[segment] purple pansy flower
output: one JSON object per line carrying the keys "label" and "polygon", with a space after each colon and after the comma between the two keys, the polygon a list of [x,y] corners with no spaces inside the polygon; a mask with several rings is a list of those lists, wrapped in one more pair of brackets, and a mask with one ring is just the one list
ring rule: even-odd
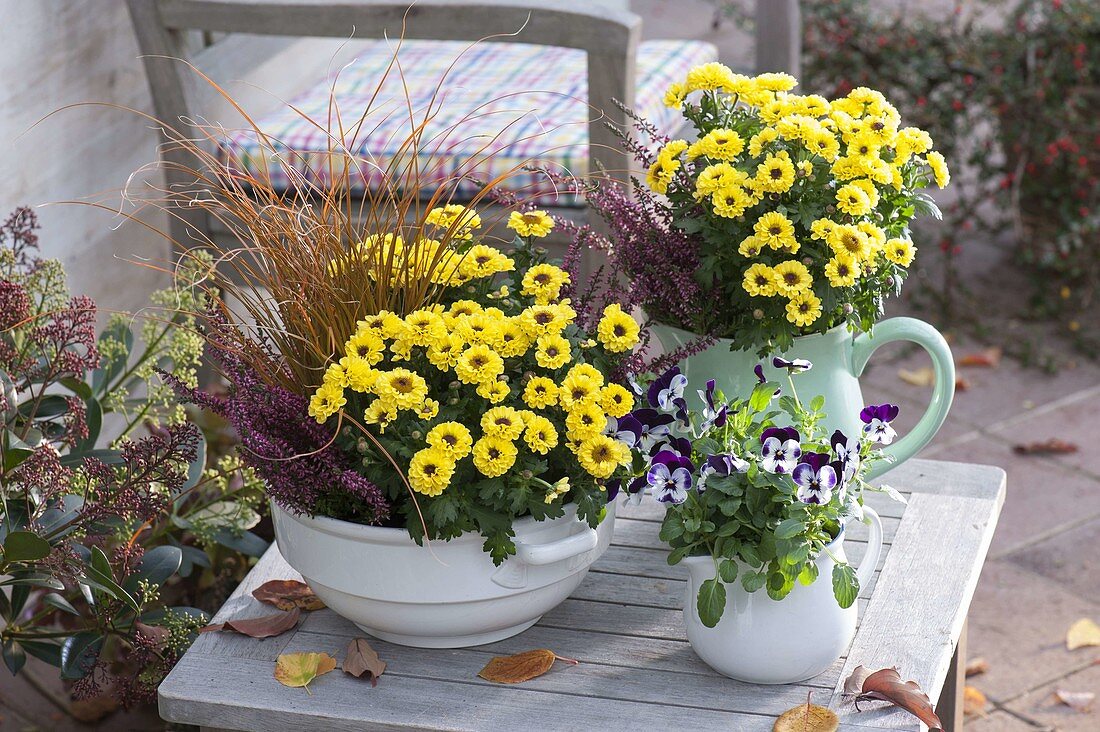
{"label": "purple pansy flower", "polygon": [[628,497],[626,502],[636,505],[640,504],[644,495],[644,490],[648,484],[646,477],[642,476],[634,478],[627,483],[625,487]]}
{"label": "purple pansy flower", "polygon": [[716,381],[712,379],[707,381],[706,390],[698,390],[699,397],[703,401],[705,406],[702,411],[703,420],[702,429],[705,430],[711,426],[722,427],[725,425],[727,417],[727,407],[724,405],[717,409],[714,400],[716,388]]}
{"label": "purple pansy flower", "polygon": [[725,477],[735,473],[745,473],[749,467],[749,462],[731,454],[717,454],[708,456],[699,470],[698,489],[701,492],[705,490],[707,480],[710,476]]}
{"label": "purple pansy flower", "polygon": [[859,441],[855,438],[850,438],[837,429],[830,438],[833,454],[841,468],[841,481],[845,484],[852,479],[858,470],[861,462]]}
{"label": "purple pansy flower", "polygon": [[[767,379],[763,372],[763,367],[761,364],[757,364],[754,368],[754,372],[756,375],[759,383],[762,384],[767,383]],[[777,388],[774,393],[774,396],[779,396],[781,393],[781,389]]]}
{"label": "purple pansy flower", "polygon": [[638,443],[645,452],[650,452],[657,446],[665,442],[671,433],[671,426],[675,420],[672,415],[662,414],[652,409],[640,409],[633,412],[631,416],[639,422],[641,427]]}
{"label": "purple pansy flower", "polygon": [[693,483],[692,475],[694,467],[689,459],[670,451],[665,450],[660,452],[654,457],[646,478],[655,499],[665,503],[679,504],[685,501]]}
{"label": "purple pansy flower", "polygon": [[813,365],[809,360],[801,359],[786,360],[779,357],[774,357],[772,362],[774,367],[787,369],[791,373],[799,373],[810,370]]}
{"label": "purple pansy flower", "polygon": [[761,454],[761,468],[768,472],[779,474],[789,474],[794,468],[802,454],[801,448],[799,444],[799,432],[793,428],[773,428],[765,429],[761,436],[762,447]]}
{"label": "purple pansy flower", "polygon": [[633,392],[638,396],[644,395],[645,391],[636,379],[635,374],[629,372],[626,377],[628,384]]}
{"label": "purple pansy flower", "polygon": [[674,408],[674,415],[677,422],[683,429],[689,429],[691,426],[691,419],[686,399],[681,397],[673,399],[672,404]]}
{"label": "purple pansy flower", "polygon": [[798,487],[797,492],[798,499],[805,503],[820,505],[828,503],[832,497],[832,493],[838,482],[838,478],[833,464],[829,464],[829,455],[824,453],[807,452],[802,455],[802,461],[793,469],[792,478]]}
{"label": "purple pansy flower", "polygon": [[899,406],[886,403],[881,405],[871,405],[864,408],[860,413],[860,417],[864,424],[863,431],[875,442],[888,446],[896,436],[896,431],[889,425],[897,416],[899,412]]}
{"label": "purple pansy flower", "polygon": [[651,407],[658,408],[668,411],[673,404],[673,400],[683,397],[683,392],[687,385],[687,377],[680,373],[679,367],[673,367],[650,384],[647,396],[648,401]]}
{"label": "purple pansy flower", "polygon": [[644,428],[641,422],[632,414],[628,414],[618,419],[609,418],[609,434],[615,439],[626,444],[629,448],[634,449],[639,443],[643,434]]}

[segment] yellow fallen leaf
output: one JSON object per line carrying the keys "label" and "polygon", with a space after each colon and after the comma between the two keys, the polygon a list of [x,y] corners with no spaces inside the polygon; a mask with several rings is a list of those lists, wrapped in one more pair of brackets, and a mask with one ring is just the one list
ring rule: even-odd
{"label": "yellow fallen leaf", "polygon": [[556,660],[561,660],[576,664],[576,660],[561,658],[548,649],[538,649],[504,657],[495,657],[477,674],[486,680],[498,683],[520,683],[538,677],[550,670]]}
{"label": "yellow fallen leaf", "polygon": [[278,656],[274,673],[274,678],[287,687],[301,687],[311,694],[308,684],[317,677],[335,669],[337,665],[336,659],[327,653],[293,653]]}
{"label": "yellow fallen leaf", "polygon": [[984,694],[975,687],[968,685],[964,687],[963,707],[964,715],[969,716],[985,716],[988,701]]}
{"label": "yellow fallen leaf", "polygon": [[807,702],[783,713],[774,723],[773,732],[835,732],[839,726],[839,720],[836,714],[830,710]]}
{"label": "yellow fallen leaf", "polygon": [[1088,618],[1081,618],[1072,624],[1067,632],[1066,641],[1066,646],[1068,650],[1074,650],[1078,648],[1093,646],[1100,646],[1100,625]]}
{"label": "yellow fallen leaf", "polygon": [[898,376],[901,380],[913,386],[924,387],[933,386],[935,382],[935,371],[930,367],[927,367],[915,370],[899,369]]}

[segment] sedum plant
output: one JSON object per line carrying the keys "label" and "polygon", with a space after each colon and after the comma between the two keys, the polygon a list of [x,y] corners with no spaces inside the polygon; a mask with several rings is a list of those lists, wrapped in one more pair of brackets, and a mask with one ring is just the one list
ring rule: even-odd
{"label": "sedum plant", "polygon": [[[824,400],[819,395],[805,404],[796,393],[793,375],[813,367],[808,361],[774,359],[776,368],[787,368],[786,384],[765,381],[758,366],[759,383],[749,396],[727,399],[710,380],[700,396],[705,408],[698,412],[689,409],[683,395],[687,379],[674,367],[648,385],[646,406],[618,420],[614,427],[617,438],[633,448],[631,470],[617,474],[618,483],[610,489],[640,501],[645,492],[668,506],[659,537],[670,545],[669,564],[677,564],[686,556],[711,556],[716,575],[701,585],[697,599],[700,620],[710,628],[718,624],[726,603],[725,584],[739,582],[748,593],[763,590],[776,601],[785,598],[799,583],[807,585],[819,580],[816,561],[841,535],[847,522],[862,519],[863,491],[875,489],[864,480],[873,464],[887,458],[873,449],[878,444],[890,444],[896,434],[890,424],[899,409],[889,404],[866,407],[860,415],[864,427],[860,435],[826,434],[822,427]],[[855,570],[845,562],[837,562],[830,579],[839,606],[850,607],[860,593]]]}

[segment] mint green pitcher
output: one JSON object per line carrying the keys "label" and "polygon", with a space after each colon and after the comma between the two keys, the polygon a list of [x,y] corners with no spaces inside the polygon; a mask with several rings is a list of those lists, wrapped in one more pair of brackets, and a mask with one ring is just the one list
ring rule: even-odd
{"label": "mint green pitcher", "polygon": [[[925,349],[932,358],[935,375],[935,384],[929,406],[915,427],[882,450],[895,458],[893,463],[879,462],[872,477],[910,458],[931,441],[945,420],[953,400],[955,384],[954,360],[947,342],[934,327],[918,319],[898,316],[875,324],[872,334],[862,333],[854,336],[842,324],[824,333],[798,337],[788,351],[774,354],[786,359],[806,359],[813,363],[813,369],[794,377],[798,396],[805,402],[817,395],[825,396],[825,424],[830,432],[837,428],[850,436],[859,433],[863,426],[858,413],[865,405],[858,380],[873,352],[886,343],[902,341],[915,343]],[[709,348],[682,361],[679,366],[688,379],[688,389],[684,392],[694,410],[703,407],[696,392],[712,378],[728,398],[747,396],[758,382],[753,368],[762,362],[765,376],[786,386],[785,371],[772,367],[772,357],[761,359],[752,351],[729,351],[730,341],[721,339]],[[651,329],[666,353],[698,339],[697,335],[669,326],[654,324]]]}

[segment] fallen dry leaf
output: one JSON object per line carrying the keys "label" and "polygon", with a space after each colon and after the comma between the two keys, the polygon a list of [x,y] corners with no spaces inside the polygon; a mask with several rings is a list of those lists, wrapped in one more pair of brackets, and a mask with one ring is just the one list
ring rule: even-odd
{"label": "fallen dry leaf", "polygon": [[358,678],[366,673],[373,686],[377,686],[378,678],[385,671],[386,663],[380,659],[366,639],[356,638],[349,644],[342,667],[343,671]]}
{"label": "fallen dry leaf", "polygon": [[924,387],[933,386],[935,382],[935,372],[930,366],[915,370],[899,369],[898,376],[902,381],[914,386]]}
{"label": "fallen dry leaf", "polygon": [[773,726],[773,732],[835,732],[839,726],[839,719],[834,712],[826,708],[811,704],[807,701],[805,705],[800,705],[785,712],[777,719]]}
{"label": "fallen dry leaf", "polygon": [[968,685],[964,687],[963,707],[964,715],[969,716],[985,716],[988,703],[986,696],[981,691],[974,687]]}
{"label": "fallen dry leaf", "polygon": [[863,684],[867,677],[871,674],[871,670],[861,665],[859,665],[845,681],[843,694],[849,696],[856,696],[862,693],[863,689]]}
{"label": "fallen dry leaf", "polygon": [[229,620],[223,623],[209,625],[199,630],[200,633],[230,630],[254,638],[265,638],[279,635],[293,628],[297,623],[300,617],[301,611],[296,607],[291,610],[275,614],[253,618]]}
{"label": "fallen dry leaf", "polygon": [[968,354],[961,357],[958,361],[958,365],[962,367],[975,367],[998,368],[1003,352],[1000,347],[991,347],[978,352]]}
{"label": "fallen dry leaf", "polygon": [[274,677],[285,686],[304,688],[308,694],[312,694],[308,686],[315,678],[334,670],[337,666],[337,659],[326,653],[292,653],[278,656],[274,673]]}
{"label": "fallen dry leaf", "polygon": [[1095,699],[1095,693],[1091,692],[1074,692],[1063,690],[1056,690],[1053,694],[1054,700],[1071,708],[1076,712],[1085,713],[1089,712]]}
{"label": "fallen dry leaf", "polygon": [[859,675],[863,679],[860,685],[860,690],[855,700],[857,710],[859,701],[885,701],[909,712],[928,725],[930,732],[942,732],[942,724],[934,712],[930,699],[920,688],[916,681],[903,681],[895,668],[882,669],[868,673],[864,667],[859,666],[845,683],[845,692],[849,690],[852,677]]}
{"label": "fallen dry leaf", "polygon": [[304,583],[294,580],[272,580],[265,583],[253,591],[253,596],[261,602],[272,605],[282,610],[290,610],[295,607],[304,611],[313,611],[322,609],[326,607],[309,586]]}
{"label": "fallen dry leaf", "polygon": [[968,660],[965,669],[965,675],[967,678],[986,673],[989,669],[989,663],[983,658],[980,657]]}
{"label": "fallen dry leaf", "polygon": [[559,657],[548,649],[538,649],[503,657],[493,657],[477,675],[487,680],[498,683],[520,683],[538,677],[550,670],[556,660],[560,660],[576,665],[578,661],[570,659]]}
{"label": "fallen dry leaf", "polygon": [[1046,440],[1023,444],[1018,444],[1013,447],[1013,451],[1017,454],[1024,455],[1067,454],[1075,453],[1079,450],[1077,445],[1058,438],[1051,438]]}
{"label": "fallen dry leaf", "polygon": [[970,389],[970,382],[961,376],[956,376],[955,383],[955,391],[960,392],[966,391]]}
{"label": "fallen dry leaf", "polygon": [[1071,651],[1083,647],[1100,646],[1100,625],[1089,618],[1081,618],[1073,623],[1067,631],[1066,640],[1066,649]]}

